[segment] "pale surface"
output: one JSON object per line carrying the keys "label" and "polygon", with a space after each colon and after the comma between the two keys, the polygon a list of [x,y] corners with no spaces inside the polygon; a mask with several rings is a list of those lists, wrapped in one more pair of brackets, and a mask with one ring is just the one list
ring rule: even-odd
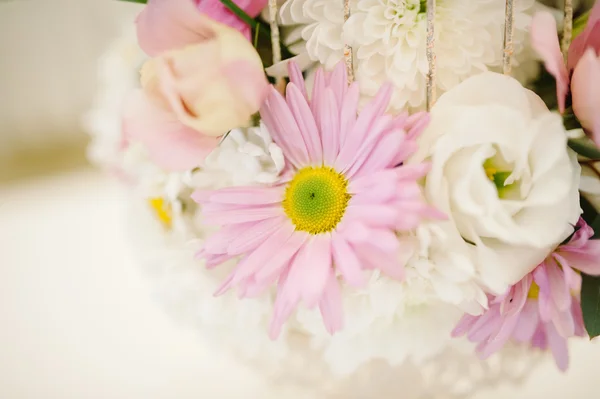
{"label": "pale surface", "polygon": [[[0,187],[0,398],[112,399],[295,398],[301,395],[268,393],[269,384],[246,367],[206,346],[196,333],[176,327],[151,298],[148,283],[129,255],[120,208],[124,197],[117,184],[95,171],[83,170],[59,176]],[[600,360],[600,345],[579,341],[572,348],[572,367],[568,375],[561,375],[551,363],[544,364],[525,387],[514,389],[505,388],[480,394],[479,399],[561,399],[565,398],[596,399],[600,388],[597,365]]]}

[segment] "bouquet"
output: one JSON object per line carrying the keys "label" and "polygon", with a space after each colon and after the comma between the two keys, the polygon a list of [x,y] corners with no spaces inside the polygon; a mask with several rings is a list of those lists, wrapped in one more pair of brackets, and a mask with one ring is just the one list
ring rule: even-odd
{"label": "bouquet", "polygon": [[216,342],[284,380],[284,376],[322,396],[381,397],[400,391],[406,398],[464,396],[491,384],[519,381],[545,352],[552,355],[560,371],[568,369],[568,340],[600,335],[600,215],[600,4],[566,2],[560,11],[531,0],[284,0],[149,0],[129,30],[104,61],[105,90],[86,122],[93,136],[90,156],[132,189],[132,199],[128,212],[142,263],[153,272],[159,294],[172,311]]}

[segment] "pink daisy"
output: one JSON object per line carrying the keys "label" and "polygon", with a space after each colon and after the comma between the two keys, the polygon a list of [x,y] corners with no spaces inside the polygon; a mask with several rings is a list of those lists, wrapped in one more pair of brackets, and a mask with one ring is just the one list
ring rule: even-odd
{"label": "pink daisy", "polygon": [[511,339],[521,343],[529,343],[533,346],[545,350],[550,347],[558,367],[564,371],[568,366],[568,355],[567,338],[586,335],[580,305],[581,276],[576,270],[592,275],[600,275],[600,240],[590,240],[594,232],[581,218],[577,226],[579,228],[567,244],[560,246],[529,274],[509,289],[507,293],[496,298],[490,297],[490,309],[480,316],[465,315],[453,332],[453,336],[466,335],[470,341],[479,343],[477,350],[484,359],[501,348]]}
{"label": "pink daisy", "polygon": [[202,207],[204,222],[222,227],[220,231],[208,238],[199,254],[211,268],[233,257],[242,258],[216,294],[220,294],[237,285],[241,298],[256,295],[277,283],[277,294],[270,331],[271,338],[277,337],[283,324],[301,301],[309,308],[319,306],[327,330],[332,333],[342,328],[343,320],[339,279],[354,287],[362,287],[366,281],[363,270],[378,269],[392,277],[403,279],[402,245],[395,233],[415,228],[424,217],[440,217],[439,213],[425,204],[417,181],[428,172],[428,164],[401,166],[402,162],[417,149],[415,138],[428,122],[428,114],[391,116],[384,114],[392,93],[391,86],[386,84],[358,116],[359,88],[355,82],[348,87],[345,66],[340,62],[332,73],[317,72],[312,95],[308,96],[302,75],[296,64],[290,64],[290,79],[285,98],[272,87],[261,111],[262,120],[274,140],[281,148],[286,160],[286,167],[278,183],[270,186],[234,187],[208,192],[197,192],[192,196]]}

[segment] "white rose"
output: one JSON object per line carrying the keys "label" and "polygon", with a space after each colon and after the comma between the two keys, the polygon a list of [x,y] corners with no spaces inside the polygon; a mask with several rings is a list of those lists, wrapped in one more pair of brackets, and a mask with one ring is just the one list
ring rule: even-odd
{"label": "white rose", "polygon": [[412,161],[430,160],[432,167],[425,181],[425,194],[431,203],[450,216],[447,224],[452,224],[467,243],[474,248],[476,262],[483,283],[495,291],[516,282],[543,260],[552,249],[570,234],[581,213],[578,192],[580,168],[575,156],[567,147],[567,137],[560,115],[550,112],[538,96],[523,87],[513,78],[490,72],[486,72],[468,79],[442,96],[432,110],[432,120],[420,140],[420,148]]}

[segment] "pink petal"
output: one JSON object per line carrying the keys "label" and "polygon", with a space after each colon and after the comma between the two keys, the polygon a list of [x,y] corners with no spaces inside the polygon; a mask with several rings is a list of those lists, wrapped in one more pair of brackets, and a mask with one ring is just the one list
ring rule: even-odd
{"label": "pink petal", "polygon": [[311,237],[304,245],[298,253],[291,267],[287,281],[284,288],[286,295],[293,300],[299,298],[305,303],[307,307],[311,308],[317,305],[323,294],[332,266],[331,241],[330,235],[325,234]]}
{"label": "pink petal", "polygon": [[340,114],[334,93],[331,89],[326,89],[323,98],[323,109],[321,114],[320,125],[321,137],[323,152],[323,160],[326,165],[333,165],[339,151],[340,118]]}
{"label": "pink petal", "polygon": [[138,42],[141,48],[150,56],[155,56],[163,52],[190,44],[199,43],[211,37],[213,33],[207,20],[196,8],[191,0],[151,0],[136,19]]}
{"label": "pink petal", "polygon": [[339,107],[342,103],[347,91],[348,86],[346,66],[344,62],[338,62],[334,69],[328,77],[328,86],[333,92],[335,96],[336,100],[336,105]]}
{"label": "pink petal", "polygon": [[500,315],[497,307],[492,307],[481,316],[478,319],[470,330],[467,336],[471,342],[480,342],[485,341],[501,327],[503,319]]}
{"label": "pink petal", "polygon": [[209,196],[210,201],[231,204],[258,205],[266,205],[281,202],[283,199],[284,189],[281,185],[276,187],[229,187],[211,192]]}
{"label": "pink petal", "polygon": [[595,143],[600,147],[600,57],[595,54],[594,50],[588,49],[584,54],[575,68],[573,73],[571,86],[572,92],[573,110],[579,121]]}
{"label": "pink petal", "polygon": [[550,12],[538,12],[533,18],[531,28],[531,39],[533,47],[543,59],[546,69],[551,75],[555,77],[557,86],[557,95],[560,112],[564,112],[566,96],[569,90],[569,77],[560,48],[558,39],[556,21]]}
{"label": "pink petal", "polygon": [[343,328],[344,320],[343,315],[342,294],[333,269],[330,272],[326,287],[325,287],[323,295],[319,303],[321,314],[326,328],[329,333],[333,334]]}
{"label": "pink petal", "polygon": [[322,68],[318,68],[315,73],[314,78],[313,89],[312,93],[311,98],[310,108],[317,126],[320,126],[321,118],[321,113],[323,105],[324,100],[325,84],[325,77]]}
{"label": "pink petal", "polygon": [[473,316],[469,314],[464,314],[450,335],[454,338],[460,337],[468,333],[473,326],[476,322],[480,316]]}
{"label": "pink petal", "polygon": [[562,270],[554,260],[547,260],[545,263],[546,270],[550,290],[549,292],[553,302],[560,311],[564,311],[570,307],[571,301],[571,296],[569,287],[566,281]]}
{"label": "pink petal", "polygon": [[575,322],[571,313],[571,303],[569,303],[569,307],[566,311],[561,311],[556,308],[551,308],[552,314],[552,322],[557,331],[561,336],[565,338],[569,338],[575,335]]}
{"label": "pink petal", "polygon": [[332,241],[332,251],[336,269],[340,272],[344,279],[350,286],[358,288],[364,287],[366,281],[364,273],[361,267],[360,261],[351,247],[342,236],[336,235]]}
{"label": "pink petal", "polygon": [[279,279],[277,294],[274,306],[274,310],[269,330],[269,337],[273,340],[277,338],[280,335],[282,327],[285,322],[290,316],[296,307],[299,301],[299,298],[292,300],[286,295],[284,288],[287,283],[289,271],[288,267],[282,274]]}
{"label": "pink petal", "polygon": [[256,222],[242,233],[237,236],[229,236],[229,244],[227,247],[227,253],[233,256],[240,255],[250,251],[253,251],[281,226],[285,222],[284,218],[273,218]]}
{"label": "pink petal", "polygon": [[238,209],[221,211],[210,213],[205,209],[203,209],[204,221],[206,224],[213,225],[223,225],[259,221],[270,218],[276,218],[284,215],[284,212],[280,205],[275,206],[261,207],[254,208]]}
{"label": "pink petal", "polygon": [[397,252],[391,253],[387,253],[376,247],[368,243],[357,243],[356,245],[352,244],[356,254],[361,261],[363,267],[375,270],[379,270],[388,276],[399,281],[404,280],[405,274],[404,263]]}
{"label": "pink petal", "polygon": [[[282,96],[272,85],[266,101],[260,111],[261,116],[273,139],[282,149],[285,156],[298,168],[309,163],[309,156],[305,142],[301,134],[298,134],[300,130],[288,105]],[[288,90],[292,90],[293,84],[288,84]]]}
{"label": "pink petal", "polygon": [[310,160],[313,165],[322,165],[322,146],[317,124],[306,99],[295,85],[290,83],[287,87],[286,97],[288,105],[293,115],[299,129],[299,132],[305,143],[307,148]]}
{"label": "pink petal", "polygon": [[[227,248],[232,239],[236,239],[240,236],[242,236],[257,224],[254,222],[245,223],[225,226],[218,231],[209,236],[204,243],[203,249],[206,254],[227,254]],[[268,219],[271,220],[278,220],[276,219]]]}
{"label": "pink petal", "polygon": [[[345,170],[350,167],[352,162],[356,157],[356,155],[368,136],[372,134],[378,135],[388,128],[392,121],[391,117],[387,124],[381,124],[380,118],[384,113],[390,101],[392,92],[392,86],[388,84],[384,84],[380,89],[374,99],[365,106],[358,117],[351,131],[347,133],[336,162],[336,168],[339,170]],[[378,129],[372,129],[376,123],[380,124]]]}
{"label": "pink petal", "polygon": [[417,112],[409,117],[406,122],[406,129],[408,133],[407,139],[415,139],[420,136],[426,127],[430,123],[431,117],[430,113],[425,112]]}
{"label": "pink petal", "polygon": [[520,342],[530,342],[534,335],[539,323],[539,317],[536,304],[534,300],[529,300],[525,305],[520,315],[518,323],[514,330],[513,336],[516,341]]}
{"label": "pink petal", "polygon": [[308,101],[308,95],[306,91],[305,82],[302,72],[296,62],[290,62],[286,65],[288,65],[288,72],[290,81],[295,87],[299,89],[304,98]]}
{"label": "pink petal", "polygon": [[140,141],[148,150],[150,158],[159,165],[167,170],[182,171],[191,169],[201,164],[204,159],[218,144],[219,138],[206,136],[201,133],[182,124],[175,115],[154,102],[141,90],[135,90],[125,102],[123,128],[129,138]]}
{"label": "pink petal", "polygon": [[567,340],[559,335],[555,328],[551,323],[547,323],[545,326],[548,343],[551,350],[556,363],[559,369],[563,372],[567,370],[569,362],[569,356],[568,351]]}
{"label": "pink petal", "polygon": [[578,299],[574,298],[572,302],[572,308],[571,310],[573,317],[575,325],[575,335],[581,337],[587,336],[587,332],[585,328],[582,311],[580,302]]}
{"label": "pink petal", "polygon": [[559,252],[560,256],[564,258],[572,268],[579,270],[588,275],[600,275],[600,240],[595,239],[587,242],[583,248]]}
{"label": "pink petal", "polygon": [[501,305],[500,312],[503,316],[507,317],[521,312],[526,303],[528,297],[528,293],[530,289],[532,281],[532,277],[529,273],[519,282],[512,287],[508,296],[504,300]]}
{"label": "pink petal", "polygon": [[499,329],[496,334],[492,334],[489,339],[487,344],[481,352],[482,358],[486,358],[501,349],[508,342],[512,335],[517,325],[520,315],[521,314],[517,313],[507,317],[504,317],[501,325]]}
{"label": "pink petal", "polygon": [[363,223],[367,223],[371,226],[378,227],[387,227],[389,228],[394,227],[398,214],[395,208],[385,205],[354,205],[352,200],[347,208],[345,216],[349,221],[359,221]]}
{"label": "pink petal", "polygon": [[259,281],[271,279],[271,277],[280,273],[283,267],[292,264],[294,258],[300,249],[308,240],[310,236],[308,233],[300,231],[295,231],[290,237],[278,250],[273,253],[273,255],[265,265],[255,274],[255,278]]}
{"label": "pink petal", "polygon": [[246,258],[239,262],[234,272],[234,278],[232,282],[233,285],[254,274],[268,263],[275,253],[281,249],[292,234],[294,234],[294,226],[290,223],[284,223],[279,229],[274,232],[258,247],[252,252],[248,254]]}
{"label": "pink petal", "polygon": [[[249,25],[238,17],[219,1],[205,0],[193,0],[197,3],[198,10],[213,19],[219,22],[230,26],[239,31],[246,36],[247,39],[250,39],[250,29]],[[234,0],[233,2],[250,16],[254,18],[259,15],[262,10],[266,5],[268,0]]]}
{"label": "pink petal", "polygon": [[[392,167],[396,165],[396,157],[402,146],[405,142],[403,135],[396,133],[398,132],[393,132],[383,137],[375,146],[371,151],[364,163],[361,165],[354,164],[353,168],[358,166],[356,174],[357,177],[364,174],[369,175],[376,171]],[[351,170],[348,174],[353,174]]]}
{"label": "pink petal", "polygon": [[573,70],[576,66],[585,52],[589,48],[595,50],[596,54],[600,54],[600,2],[596,1],[594,6],[591,11],[584,31],[573,40],[569,48],[568,55],[568,67],[569,71]]}
{"label": "pink petal", "polygon": [[343,101],[341,108],[340,123],[340,136],[339,140],[340,144],[340,149],[345,144],[347,136],[353,129],[357,118],[357,110],[359,101],[360,93],[359,87],[357,82],[354,82],[348,89]]}

